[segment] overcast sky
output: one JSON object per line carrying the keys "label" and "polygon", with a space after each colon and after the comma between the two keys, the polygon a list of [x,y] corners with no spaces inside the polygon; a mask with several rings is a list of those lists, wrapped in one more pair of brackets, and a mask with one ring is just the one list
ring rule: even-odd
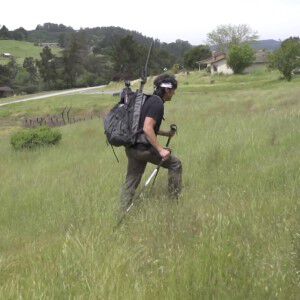
{"label": "overcast sky", "polygon": [[218,0],[209,1],[185,0],[178,1],[172,0],[150,0],[146,1],[140,0],[107,0],[101,1],[92,0],[78,1],[50,0],[46,1],[40,0],[6,0],[1,2],[1,9],[0,26],[4,25],[12,30],[22,26],[27,30],[35,29],[37,25],[49,22],[71,26],[75,29],[90,27],[115,26],[137,31],[149,37],[157,38],[163,42],[172,42],[178,39],[189,41],[194,46],[205,42],[207,34],[222,24],[247,24],[258,33],[260,39],[284,39],[290,36],[300,36],[300,0]]}

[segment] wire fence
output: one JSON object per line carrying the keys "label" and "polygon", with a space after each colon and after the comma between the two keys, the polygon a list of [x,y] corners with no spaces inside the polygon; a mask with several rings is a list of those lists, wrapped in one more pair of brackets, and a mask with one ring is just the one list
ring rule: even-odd
{"label": "wire fence", "polygon": [[34,128],[40,126],[42,126],[57,127],[84,121],[90,120],[96,118],[103,118],[105,114],[104,112],[94,111],[78,115],[73,114],[72,116],[71,111],[72,107],[65,107],[61,113],[59,114],[49,115],[42,117],[37,117],[25,118],[23,121],[23,126],[27,128]]}

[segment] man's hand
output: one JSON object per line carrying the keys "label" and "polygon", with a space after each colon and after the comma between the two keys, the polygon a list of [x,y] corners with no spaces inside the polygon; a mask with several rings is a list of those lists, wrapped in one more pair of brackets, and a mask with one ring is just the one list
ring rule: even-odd
{"label": "man's hand", "polygon": [[169,149],[162,148],[159,152],[160,156],[161,156],[163,161],[167,160],[170,156],[171,154],[171,150]]}

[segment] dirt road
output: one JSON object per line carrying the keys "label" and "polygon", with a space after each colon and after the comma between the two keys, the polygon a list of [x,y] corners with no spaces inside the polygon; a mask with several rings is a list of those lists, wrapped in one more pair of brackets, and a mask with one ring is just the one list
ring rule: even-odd
{"label": "dirt road", "polygon": [[[8,102],[0,103],[0,107],[3,106],[12,104],[17,103],[29,101],[34,100],[44,99],[50,97],[51,97],[68,94],[74,94],[86,92],[105,87],[105,85],[101,85],[101,86],[90,87],[86,88],[80,88],[67,90],[56,92],[50,92],[46,94],[37,96],[22,98],[24,99],[20,99],[13,101]],[[112,94],[115,92],[103,92],[106,93]]]}

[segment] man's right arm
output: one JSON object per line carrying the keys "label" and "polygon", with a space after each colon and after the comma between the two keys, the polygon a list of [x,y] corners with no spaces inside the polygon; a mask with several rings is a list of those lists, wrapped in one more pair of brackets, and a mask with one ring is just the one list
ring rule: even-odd
{"label": "man's right arm", "polygon": [[151,144],[159,153],[163,160],[167,160],[171,154],[169,150],[163,148],[159,143],[156,135],[154,129],[156,122],[157,121],[150,117],[146,117],[144,123],[143,130],[148,140]]}

